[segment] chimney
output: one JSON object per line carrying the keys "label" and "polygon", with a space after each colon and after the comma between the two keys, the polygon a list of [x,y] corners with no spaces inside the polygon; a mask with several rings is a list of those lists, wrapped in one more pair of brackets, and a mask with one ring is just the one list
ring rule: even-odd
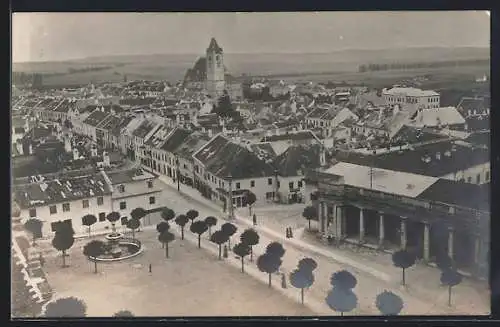
{"label": "chimney", "polygon": [[104,151],[103,154],[103,165],[106,167],[110,167],[111,163],[110,165],[110,158],[108,152]]}
{"label": "chimney", "polygon": [[91,157],[97,157],[98,153],[97,152],[97,147],[94,145],[92,145],[91,150]]}
{"label": "chimney", "polygon": [[73,160],[78,160],[79,158],[79,152],[77,148],[73,148]]}
{"label": "chimney", "polygon": [[436,160],[441,160],[441,153],[440,152],[436,152],[436,156],[435,154]]}

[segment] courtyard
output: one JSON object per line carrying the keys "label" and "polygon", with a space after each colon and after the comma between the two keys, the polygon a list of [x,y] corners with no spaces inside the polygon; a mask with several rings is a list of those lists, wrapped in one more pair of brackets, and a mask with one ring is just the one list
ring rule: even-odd
{"label": "courtyard", "polygon": [[[143,231],[138,237],[144,245],[144,252],[138,256],[129,260],[112,263],[98,263],[98,274],[93,274],[93,266],[82,253],[81,249],[88,239],[77,241],[70,251],[69,268],[61,268],[61,256],[50,257],[44,267],[48,280],[55,292],[55,298],[74,296],[83,300],[87,305],[87,317],[108,317],[120,310],[130,310],[136,316],[236,316],[315,315],[310,310],[275,291],[247,274],[243,274],[236,268],[228,265],[204,249],[199,249],[190,241],[177,239],[170,244],[170,258],[166,259],[164,250],[156,239],[156,234],[152,231]],[[149,264],[152,264],[152,273],[149,273]]]}

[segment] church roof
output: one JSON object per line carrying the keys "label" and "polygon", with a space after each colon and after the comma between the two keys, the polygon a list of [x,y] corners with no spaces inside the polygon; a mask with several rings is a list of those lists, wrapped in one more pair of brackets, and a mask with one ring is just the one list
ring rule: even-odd
{"label": "church roof", "polygon": [[207,47],[207,52],[223,53],[223,49],[220,47],[215,39],[216,38],[212,38],[210,42],[208,49]]}

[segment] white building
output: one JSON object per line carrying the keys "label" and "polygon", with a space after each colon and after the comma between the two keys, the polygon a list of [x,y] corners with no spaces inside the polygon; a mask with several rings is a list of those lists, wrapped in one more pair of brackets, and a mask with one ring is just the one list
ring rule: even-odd
{"label": "white building", "polygon": [[82,224],[82,217],[89,214],[96,216],[97,222],[92,226],[92,230],[103,230],[110,225],[105,216],[112,211],[111,189],[107,182],[104,172],[100,172],[81,176],[71,177],[65,176],[57,179],[45,180],[39,178],[30,183],[14,186],[14,199],[21,209],[21,223],[25,222],[31,218],[37,218],[43,222],[42,237],[51,237],[60,223],[71,225],[76,235],[87,235],[89,229]]}
{"label": "white building", "polygon": [[406,104],[410,104],[415,105],[419,108],[427,109],[440,107],[440,96],[437,92],[430,90],[423,90],[415,88],[401,87],[394,87],[390,89],[382,89],[382,96],[386,104],[391,106],[394,105],[398,105],[402,107]]}

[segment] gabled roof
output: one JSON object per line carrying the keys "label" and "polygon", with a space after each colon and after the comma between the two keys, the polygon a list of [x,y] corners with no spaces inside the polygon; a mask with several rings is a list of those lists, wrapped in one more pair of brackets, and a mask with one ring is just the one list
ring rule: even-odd
{"label": "gabled roof", "polygon": [[461,112],[466,113],[470,110],[471,111],[477,110],[478,111],[482,111],[485,109],[489,109],[490,107],[490,103],[489,98],[475,97],[463,97],[457,107]]}
{"label": "gabled roof", "polygon": [[198,151],[194,156],[195,158],[203,163],[207,163],[220,151],[230,142],[228,139],[221,135],[217,135]]}
{"label": "gabled roof", "polygon": [[294,133],[290,133],[278,135],[264,136],[266,137],[262,138],[260,142],[273,142],[287,140],[295,140],[295,141],[311,139],[315,139],[315,135],[310,131],[308,130],[304,130],[306,131],[299,131]]}
{"label": "gabled roof", "polygon": [[162,144],[164,144],[165,140],[166,140],[168,135],[171,131],[172,130],[163,125],[154,132],[149,139],[145,143],[145,145],[154,148],[160,148]]}
{"label": "gabled roof", "polygon": [[417,114],[415,120],[415,124],[418,126],[425,126],[452,125],[465,124],[465,120],[459,112],[455,107],[443,107],[441,108],[433,108],[420,110]]}
{"label": "gabled roof", "polygon": [[156,177],[150,173],[139,168],[131,168],[131,169],[120,171],[108,172],[106,173],[110,180],[112,185],[123,184],[137,181],[150,179]]}
{"label": "gabled roof", "polygon": [[173,132],[169,134],[165,142],[161,147],[162,150],[173,153],[186,139],[186,138],[193,132],[182,128],[176,128]]}
{"label": "gabled roof", "polygon": [[233,179],[243,179],[273,176],[274,172],[274,167],[262,160],[254,153],[250,151],[245,147],[228,141],[225,146],[212,157],[207,166],[206,164],[206,169],[216,176],[223,178],[231,175]]}
{"label": "gabled roof", "polygon": [[145,119],[138,127],[133,130],[132,135],[139,138],[144,138],[158,125],[156,122]]}
{"label": "gabled roof", "polygon": [[94,110],[83,122],[83,123],[95,127],[108,116],[111,114],[109,113],[102,112],[99,110]]}
{"label": "gabled roof", "polygon": [[443,140],[448,138],[447,136],[433,132],[433,131],[426,128],[419,128],[405,125],[391,138],[394,140],[412,144],[413,143],[417,143],[430,141],[442,139]]}
{"label": "gabled roof", "polygon": [[273,164],[279,172],[280,176],[298,176],[305,173],[306,169],[320,168],[320,157],[321,145],[315,145],[307,146],[303,145],[289,146],[289,148],[275,159]]}
{"label": "gabled roof", "polygon": [[203,133],[197,132],[193,132],[174,150],[174,154],[176,154],[180,157],[190,160],[192,159],[192,155],[202,147],[210,141],[210,137]]}

